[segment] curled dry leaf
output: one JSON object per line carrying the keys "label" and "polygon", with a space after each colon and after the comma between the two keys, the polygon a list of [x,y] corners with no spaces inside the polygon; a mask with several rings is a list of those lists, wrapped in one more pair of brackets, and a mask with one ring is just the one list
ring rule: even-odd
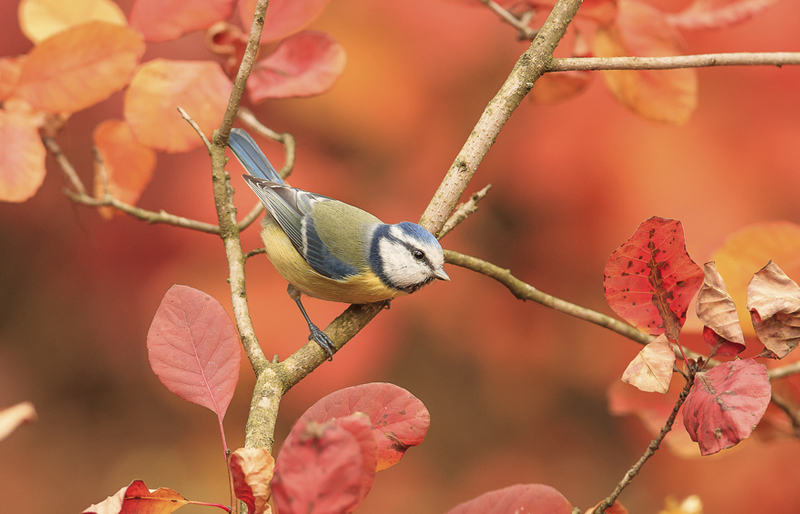
{"label": "curled dry leaf", "polygon": [[[629,70],[603,71],[603,76],[612,93],[620,103],[647,119],[679,124],[687,122],[697,105],[697,75],[694,69],[676,69],[672,70]],[[650,57],[663,57],[683,54],[680,34],[675,28],[669,25],[660,10],[646,3],[632,0],[619,0],[616,23],[599,26],[593,42],[594,54],[598,57],[618,57],[627,56]]]}
{"label": "curled dry leaf", "polygon": [[200,145],[202,141],[194,130],[176,111],[179,106],[186,110],[209,139],[213,131],[221,123],[233,85],[218,63],[207,61],[175,61],[163,59],[155,59],[144,64],[138,68],[125,94],[124,105],[124,116],[139,141],[157,150],[168,152],[186,152]]}
{"label": "curled dry leaf", "polygon": [[26,37],[36,44],[66,29],[90,21],[102,21],[127,27],[127,20],[124,13],[117,4],[110,0],[74,0],[67,2],[60,0],[22,0],[18,7],[18,13],[20,28]]}
{"label": "curled dry leaf", "polygon": [[780,359],[796,348],[800,339],[800,287],[792,280],[771,260],[764,268],[755,273],[747,289],[747,307],[751,314],[754,328],[759,339],[770,352],[772,357]]}
{"label": "curled dry leaf", "polygon": [[643,222],[629,240],[612,253],[607,262],[604,273],[604,293],[611,308],[630,324],[651,335],[666,334],[669,339],[676,340],[685,321],[689,304],[703,282],[703,273],[700,267],[692,261],[686,250],[682,225],[679,221],[654,216]]}
{"label": "curled dry leaf", "polygon": [[231,454],[229,465],[233,481],[235,496],[248,506],[248,513],[261,514],[268,511],[268,501],[271,495],[270,483],[272,479],[275,462],[271,454],[264,448],[239,448]]}
{"label": "curled dry leaf", "polygon": [[630,363],[623,374],[622,380],[646,392],[658,392],[664,394],[668,392],[676,357],[665,335],[661,335],[644,347]]}
{"label": "curled dry leaf", "polygon": [[[93,138],[103,163],[96,165],[94,188],[96,198],[103,198],[106,188],[112,196],[130,205],[135,205],[144,190],[151,180],[156,163],[156,154],[152,149],[138,141],[127,123],[121,120],[104,120],[94,129]],[[100,209],[101,215],[107,219],[123,213],[107,206]],[[105,181],[101,172],[105,173]]]}
{"label": "curled dry leaf", "polygon": [[346,54],[343,46],[325,32],[304,31],[287,38],[281,42],[274,53],[255,63],[247,86],[252,102],[260,102],[267,98],[307,97],[321,94],[331,89],[343,72],[346,64]]}
{"label": "curled dry leaf", "polygon": [[53,113],[79,111],[105,99],[128,84],[129,78],[145,51],[145,44],[141,35],[134,29],[102,21],[92,21],[72,27],[48,38],[32,49],[24,60],[16,93],[37,109]]}
{"label": "curled dry leaf", "polygon": [[37,418],[35,408],[31,402],[22,402],[10,407],[0,410],[0,440],[7,438],[15,429],[24,424],[35,422]]}
{"label": "curled dry leaf", "polygon": [[231,15],[235,4],[235,0],[136,0],[133,4],[130,17],[131,26],[141,32],[147,41],[154,42],[162,42],[176,39],[186,33],[198,30],[207,29],[217,22],[228,19]]}
{"label": "curled dry leaf", "polygon": [[751,359],[728,361],[705,372],[697,373],[694,385],[683,406],[684,425],[692,440],[698,443],[702,455],[709,455],[734,446],[749,436],[765,413],[771,397],[771,386],[764,366]]}
{"label": "curled dry leaf", "polygon": [[744,336],[736,310],[736,306],[727,291],[724,281],[716,269],[714,261],[704,264],[705,280],[697,296],[696,312],[698,317],[705,326],[703,333],[704,339],[711,349],[711,355],[726,356],[732,356],[741,353],[745,348]]}

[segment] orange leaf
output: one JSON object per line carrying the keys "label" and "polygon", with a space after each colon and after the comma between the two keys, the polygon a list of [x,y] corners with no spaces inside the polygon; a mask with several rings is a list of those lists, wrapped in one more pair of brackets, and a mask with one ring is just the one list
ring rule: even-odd
{"label": "orange leaf", "polygon": [[175,491],[167,488],[159,488],[151,492],[142,480],[136,480],[128,486],[121,489],[116,493],[100,503],[92,505],[85,510],[82,514],[112,514],[123,513],[169,514],[189,502]]}
{"label": "orange leaf", "polygon": [[[613,501],[615,502],[604,511],[604,512],[608,514],[628,514],[627,510],[622,504],[617,501]],[[594,514],[595,510],[602,502],[600,502],[592,508],[588,510],[585,514]]]}
{"label": "orange leaf", "polygon": [[[275,41],[286,37],[298,31],[315,19],[327,5],[330,0],[270,0],[261,37],[261,43]],[[249,30],[253,22],[257,0],[239,0],[239,14],[245,27]]]}
{"label": "orange leaf", "polygon": [[176,111],[179,106],[185,109],[208,138],[222,120],[232,88],[232,83],[217,63],[208,61],[176,61],[161,59],[155,59],[144,64],[137,70],[125,95],[124,116],[139,141],[157,150],[169,152],[186,152],[203,143],[195,131]]}
{"label": "orange leaf", "polygon": [[736,355],[745,349],[744,335],[736,311],[736,307],[727,291],[724,281],[717,271],[714,261],[704,264],[705,280],[698,294],[696,308],[697,316],[705,326],[703,334],[706,342],[712,350],[711,355],[728,356]]}
{"label": "orange leaf", "polygon": [[131,26],[141,32],[147,41],[154,42],[162,42],[176,39],[182,35],[191,31],[207,29],[217,22],[228,19],[232,14],[235,0],[136,0],[132,7],[130,19]]}
{"label": "orange leaf", "polygon": [[665,509],[659,512],[658,514],[703,514],[703,505],[699,496],[695,495],[691,495],[684,499],[682,502],[678,503],[677,499],[673,497],[668,497],[665,502]]}
{"label": "orange leaf", "polygon": [[251,100],[256,103],[268,98],[306,97],[321,94],[331,89],[344,70],[346,59],[345,49],[338,42],[326,33],[310,31],[305,31],[289,37],[282,41],[274,53],[256,63],[247,85]]}
{"label": "orange leaf", "polygon": [[38,132],[35,120],[29,116],[0,109],[0,138],[7,149],[14,150],[0,152],[0,200],[11,202],[23,202],[33,196],[41,185],[45,176],[45,163],[46,151]]}
{"label": "orange leaf", "polygon": [[126,26],[127,22],[125,15],[116,3],[109,0],[72,0],[68,2],[61,0],[22,0],[18,7],[19,23],[22,31],[32,42],[36,44],[55,34],[79,24],[91,21],[103,21],[117,25]]}
{"label": "orange leaf", "polygon": [[[773,221],[748,225],[728,237],[721,248],[711,256],[716,263],[716,268],[725,281],[729,293],[737,306],[737,314],[740,320],[749,319],[750,314],[746,306],[746,292],[753,273],[760,269],[770,260],[780,263],[783,270],[791,277],[800,278],[800,225],[785,221]],[[742,327],[746,337],[756,334],[749,323]]]}
{"label": "orange leaf", "polygon": [[232,453],[229,464],[236,497],[248,506],[248,513],[261,514],[268,510],[267,503],[271,495],[270,482],[272,478],[275,462],[271,454],[265,448],[240,448]]}
{"label": "orange leaf", "polygon": [[[103,198],[106,186],[110,194],[121,201],[133,205],[137,202],[141,194],[152,178],[156,162],[156,154],[151,148],[139,142],[126,122],[119,120],[105,120],[94,129],[93,137],[101,158],[106,182],[104,186],[102,175],[98,171],[95,175],[95,198]],[[123,214],[119,211],[107,207],[101,209],[101,213],[107,220],[116,214]]]}
{"label": "orange leaf", "polygon": [[774,4],[778,0],[695,0],[690,6],[678,13],[666,16],[668,23],[675,27],[689,29],[724,28],[747,20]]}
{"label": "orange leaf", "polygon": [[0,410],[0,440],[7,438],[15,429],[24,424],[36,421],[37,415],[32,402],[22,402],[10,407]]}
{"label": "orange leaf", "polygon": [[15,57],[0,57],[0,102],[8,99],[16,90],[20,75],[22,70],[22,65],[25,55]]}
{"label": "orange leaf", "polygon": [[[648,119],[673,123],[685,123],[697,106],[697,77],[694,69],[674,69],[676,70],[606,71],[602,72],[608,86],[618,101],[640,115]],[[663,13],[653,6],[631,0],[619,0],[616,24],[599,26],[593,42],[594,53],[599,57],[616,57],[625,56],[658,57],[680,55],[682,51],[679,33],[667,23]]]}
{"label": "orange leaf", "polygon": [[747,307],[751,314],[755,331],[759,339],[771,353],[772,357],[781,359],[797,347],[800,340],[800,287],[783,272],[777,265],[771,261],[763,268],[755,273],[747,289]]}
{"label": "orange leaf", "polygon": [[530,97],[534,102],[544,104],[554,104],[562,102],[572,98],[583,92],[592,83],[594,75],[590,72],[584,71],[567,71],[569,72],[549,73],[544,75],[537,80],[534,87],[530,92]]}
{"label": "orange leaf", "polygon": [[130,28],[99,21],[95,21],[79,25],[61,32],[43,41],[30,52],[24,61],[18,87],[18,94],[36,108],[48,112],[75,112],[90,106],[105,99],[125,86],[145,50],[145,44],[140,34]]}
{"label": "orange leaf", "polygon": [[630,363],[623,374],[622,380],[646,392],[658,392],[664,394],[668,391],[673,372],[673,368],[676,358],[674,353],[665,335],[662,334],[644,347]]}

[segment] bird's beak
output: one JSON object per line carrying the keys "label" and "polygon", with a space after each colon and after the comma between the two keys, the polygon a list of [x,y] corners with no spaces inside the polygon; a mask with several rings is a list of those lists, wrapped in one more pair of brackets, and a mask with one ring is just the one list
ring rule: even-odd
{"label": "bird's beak", "polygon": [[439,267],[434,273],[435,278],[441,280],[449,281],[450,279],[449,275],[445,272],[443,268]]}

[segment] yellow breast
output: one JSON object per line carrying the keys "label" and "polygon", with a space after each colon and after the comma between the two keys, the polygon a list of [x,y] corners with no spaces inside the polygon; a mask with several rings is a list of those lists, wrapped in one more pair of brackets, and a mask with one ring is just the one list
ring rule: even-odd
{"label": "yellow breast", "polygon": [[330,279],[316,272],[297,251],[281,228],[267,216],[261,234],[268,257],[278,272],[299,291],[309,296],[329,301],[356,304],[370,303],[387,300],[407,294],[399,290],[386,286],[377,275],[368,270],[355,276],[342,281]]}

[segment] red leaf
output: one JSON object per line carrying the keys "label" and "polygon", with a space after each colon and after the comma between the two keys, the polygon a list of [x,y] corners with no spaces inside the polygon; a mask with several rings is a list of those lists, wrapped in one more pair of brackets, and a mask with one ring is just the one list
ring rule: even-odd
{"label": "red leaf", "polygon": [[747,289],[747,307],[751,314],[754,328],[759,339],[771,353],[772,357],[781,359],[797,347],[800,340],[800,287],[783,272],[777,265],[771,261],[763,268],[755,273]]}
{"label": "red leaf", "polygon": [[228,19],[233,11],[235,0],[136,0],[131,8],[130,21],[131,26],[141,32],[147,41],[158,42],[173,40],[191,31],[207,29],[217,22]]}
{"label": "red leaf", "polygon": [[[261,37],[261,44],[284,38],[298,31],[315,19],[327,5],[330,0],[270,0],[265,19]],[[244,26],[249,30],[252,24],[257,0],[239,0],[239,13]]]}
{"label": "red leaf", "polygon": [[695,0],[690,6],[678,13],[667,16],[667,22],[677,28],[694,29],[723,28],[745,21],[759,13],[776,2],[778,0]]}
{"label": "red leaf", "polygon": [[194,130],[176,111],[179,106],[185,109],[208,138],[222,120],[232,88],[232,83],[217,63],[208,61],[174,61],[162,59],[155,59],[140,66],[126,91],[124,105],[124,116],[139,141],[157,150],[168,152],[186,152],[200,145],[202,141]]}
{"label": "red leaf", "polygon": [[542,484],[520,484],[489,492],[461,504],[450,510],[447,514],[514,514],[528,512],[539,514],[571,514],[573,508],[563,495],[553,488]]}
{"label": "red leaf", "polygon": [[705,280],[698,294],[696,308],[697,316],[705,326],[703,332],[704,339],[711,349],[711,355],[732,356],[742,352],[745,348],[744,336],[736,310],[736,306],[728,293],[724,282],[717,270],[714,262],[709,262],[704,265]]}
{"label": "red leaf", "polygon": [[24,202],[36,193],[44,180],[46,151],[36,126],[36,121],[33,117],[0,109],[0,138],[6,147],[15,150],[0,152],[0,200],[10,202]]}
{"label": "red leaf", "polygon": [[[676,69],[672,70],[629,70],[603,71],[603,76],[609,88],[619,102],[647,119],[675,123],[686,123],[697,105],[697,75],[694,69]],[[680,33],[667,23],[662,12],[654,7],[642,2],[630,0],[619,0],[616,24],[599,25],[593,42],[594,54],[599,57],[617,57],[626,56],[659,57],[683,54]]]}
{"label": "red leaf", "polygon": [[248,514],[261,514],[267,511],[269,499],[271,495],[270,482],[272,478],[275,461],[268,451],[263,448],[240,448],[232,453],[229,464],[236,498],[244,502],[248,507]]}
{"label": "red leaf", "polygon": [[646,392],[658,392],[664,394],[668,391],[673,372],[673,368],[676,358],[674,353],[665,335],[662,334],[644,347],[630,363],[623,374],[622,380]]}
{"label": "red leaf", "polygon": [[166,488],[159,488],[151,492],[142,480],[136,480],[129,485],[119,490],[116,494],[97,504],[91,505],[82,514],[108,514],[127,513],[168,514],[188,503],[182,496],[173,490]]}
{"label": "red leaf", "polygon": [[130,28],[100,21],[94,21],[72,27],[47,39],[32,49],[23,63],[17,91],[18,95],[36,108],[48,112],[76,112],[103,100],[126,85],[145,50],[145,44],[140,34]]}
{"label": "red leaf", "polygon": [[[628,514],[627,510],[622,504],[617,501],[613,501],[615,502],[604,511],[607,514]],[[599,502],[599,503],[587,511],[585,514],[592,514],[596,511],[594,510],[603,502]]]}
{"label": "red leaf", "polygon": [[338,42],[326,33],[309,31],[304,31],[283,40],[274,53],[256,63],[247,85],[252,102],[260,102],[267,98],[305,97],[321,94],[331,89],[344,70],[346,59],[345,50]]}
{"label": "red leaf", "polygon": [[375,474],[374,461],[364,462],[369,459],[370,447],[374,457],[375,432],[369,428],[369,420],[361,415],[353,415],[348,418],[332,420],[324,424],[313,422],[298,421],[283,446],[277,460],[272,485],[277,510],[282,514],[342,514],[352,512],[360,503],[366,493],[363,489],[366,482],[371,486]]}
{"label": "red leaf", "polygon": [[377,431],[378,451],[377,471],[385,469],[398,462],[408,447],[420,444],[423,440],[430,424],[430,415],[422,402],[406,390],[390,383],[370,383],[343,389],[334,392],[319,400],[301,416],[296,426],[302,426],[302,422],[314,421],[320,423],[336,418],[341,418],[357,412],[365,413],[371,420],[373,428]]}
{"label": "red leaf", "polygon": [[[119,200],[134,206],[144,190],[151,180],[156,162],[155,152],[149,147],[140,143],[136,138],[127,123],[121,120],[108,120],[102,121],[95,129],[93,135],[94,141],[102,160],[105,177],[105,185],[102,176],[99,172],[95,174],[95,198],[103,198],[106,186],[110,194]],[[107,219],[122,212],[117,210],[107,207],[99,212]]]}
{"label": "red leaf", "polygon": [[200,291],[187,286],[174,285],[167,292],[161,302],[150,327],[147,338],[148,357],[151,367],[160,380],[170,391],[184,399],[208,408],[217,414],[221,430],[222,420],[232,398],[239,374],[241,355],[236,329],[221,304],[211,297]]}
{"label": "red leaf", "polygon": [[689,303],[702,284],[703,273],[699,266],[693,262],[686,251],[682,226],[679,221],[652,217],[642,223],[630,239],[611,254],[607,262],[604,279],[604,289],[607,301],[614,311],[631,324],[651,335],[666,334],[668,338],[676,340],[685,321]]}
{"label": "red leaf", "polygon": [[684,404],[684,424],[692,440],[698,443],[702,455],[709,455],[734,446],[740,441],[748,437],[764,414],[770,401],[771,388],[765,367],[751,359],[726,362],[706,372],[696,374],[695,383]]}

